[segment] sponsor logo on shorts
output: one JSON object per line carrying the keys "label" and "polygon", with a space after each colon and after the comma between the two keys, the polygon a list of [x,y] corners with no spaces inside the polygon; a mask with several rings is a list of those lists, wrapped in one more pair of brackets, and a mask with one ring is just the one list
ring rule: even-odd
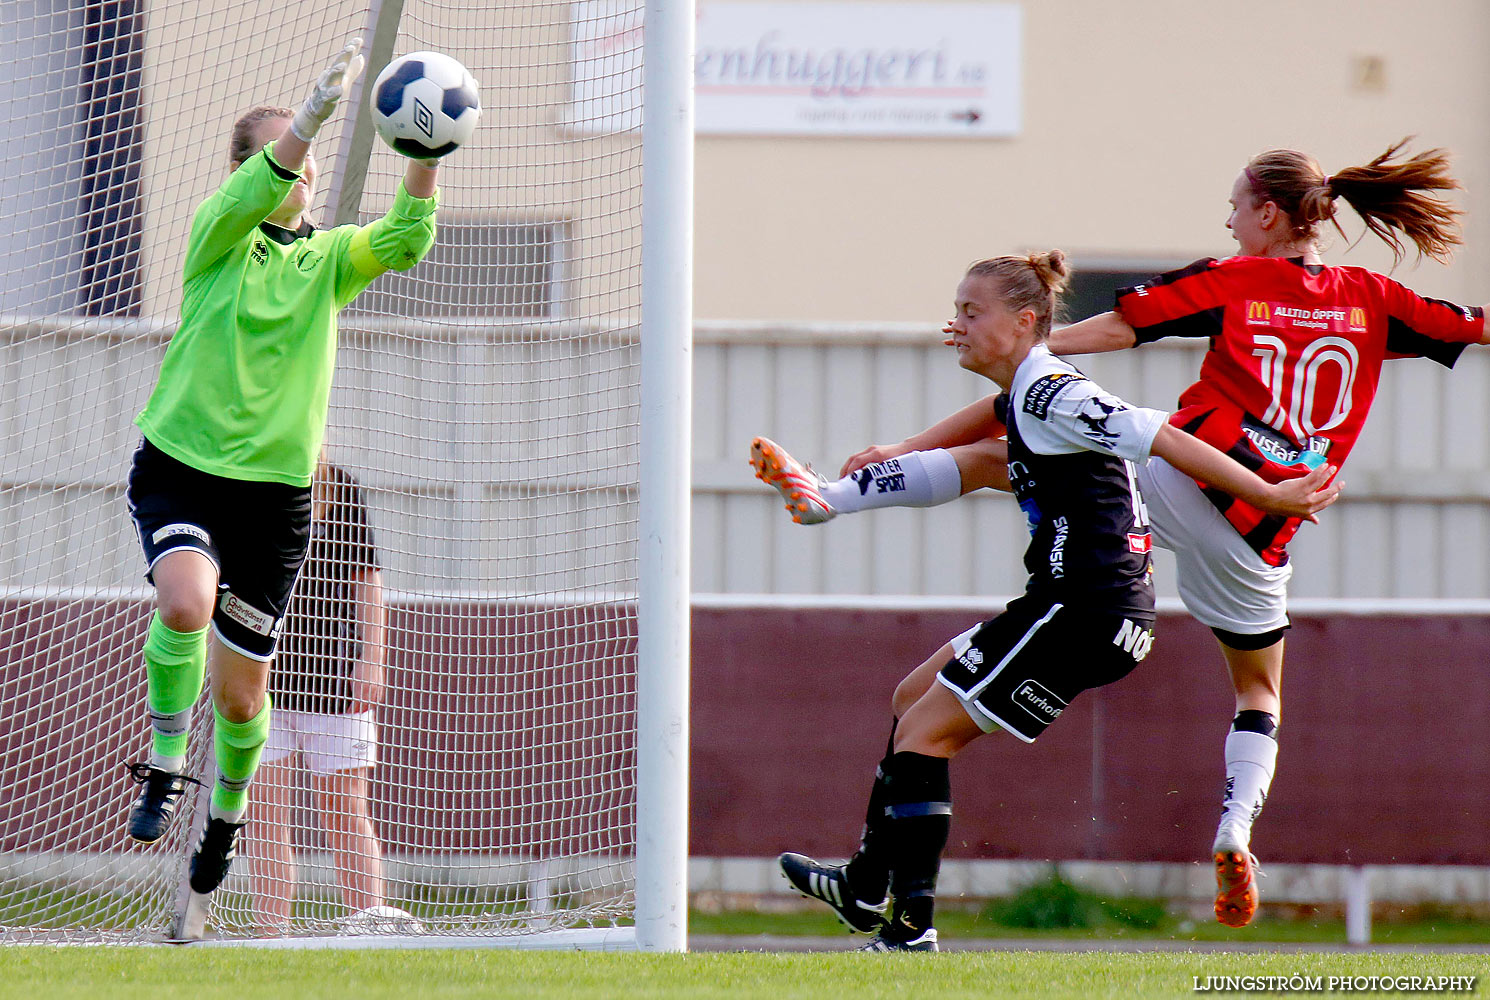
{"label": "sponsor logo on shorts", "polygon": [[182,535],[194,537],[210,545],[211,539],[207,531],[196,525],[187,523],[173,523],[162,527],[152,534],[153,543],[158,544],[167,537]]}
{"label": "sponsor logo on shorts", "polygon": [[1068,704],[1035,680],[1029,679],[1017,686],[1011,696],[1011,701],[1046,725],[1059,718]]}
{"label": "sponsor logo on shorts", "polygon": [[1062,391],[1079,381],[1085,381],[1084,377],[1076,373],[1063,372],[1043,376],[1035,381],[1024,394],[1022,408],[1027,413],[1041,420],[1046,420],[1050,405]]}
{"label": "sponsor logo on shorts", "polygon": [[984,656],[981,650],[976,647],[971,646],[957,656],[957,660],[970,669],[976,670],[984,661]]}
{"label": "sponsor logo on shorts", "polygon": [[272,636],[275,632],[278,622],[272,617],[250,606],[229,591],[224,593],[219,603],[219,609],[229,618],[257,633],[266,636]]}
{"label": "sponsor logo on shorts", "polygon": [[1118,645],[1133,656],[1135,662],[1141,662],[1149,653],[1153,640],[1152,628],[1138,625],[1125,617],[1123,623],[1113,641],[1113,645]]}

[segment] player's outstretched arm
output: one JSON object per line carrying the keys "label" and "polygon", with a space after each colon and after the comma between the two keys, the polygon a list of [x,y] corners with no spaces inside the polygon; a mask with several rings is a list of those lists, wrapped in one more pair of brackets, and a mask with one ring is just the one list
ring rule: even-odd
{"label": "player's outstretched arm", "polygon": [[1130,348],[1136,344],[1135,330],[1116,311],[1109,311],[1052,331],[1049,338],[1049,346],[1052,353],[1059,355],[1102,353]]}
{"label": "player's outstretched arm", "polygon": [[1258,508],[1276,514],[1317,522],[1317,512],[1335,502],[1343,485],[1341,481],[1327,482],[1336,471],[1335,466],[1325,465],[1311,470],[1306,476],[1276,484],[1270,484],[1223,453],[1197,438],[1166,423],[1160,429],[1153,442],[1150,453],[1163,458],[1176,468],[1198,480],[1217,487]]}
{"label": "player's outstretched arm", "polygon": [[[1004,435],[1005,427],[995,414],[994,405],[995,396],[988,396],[972,403],[928,428],[894,445],[873,445],[849,457],[842,466],[838,476],[843,477],[866,466],[913,452],[955,448],[966,445],[972,445],[985,439],[997,439]],[[1004,480],[1007,489],[1007,476]]]}
{"label": "player's outstretched arm", "polygon": [[335,55],[331,64],[320,74],[311,91],[295,114],[287,131],[275,144],[275,157],[279,164],[289,170],[300,171],[311,141],[334,111],[339,102],[361,73],[365,61],[361,54],[362,38],[353,38]]}

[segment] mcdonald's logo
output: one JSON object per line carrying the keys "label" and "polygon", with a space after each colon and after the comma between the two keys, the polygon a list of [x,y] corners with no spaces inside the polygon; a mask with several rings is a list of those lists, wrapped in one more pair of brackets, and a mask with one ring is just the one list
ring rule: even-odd
{"label": "mcdonald's logo", "polygon": [[1247,322],[1267,324],[1271,322],[1271,310],[1268,302],[1263,301],[1249,300],[1247,304]]}
{"label": "mcdonald's logo", "polygon": [[1364,307],[1351,307],[1349,311],[1349,326],[1353,329],[1365,330],[1366,326],[1366,316]]}

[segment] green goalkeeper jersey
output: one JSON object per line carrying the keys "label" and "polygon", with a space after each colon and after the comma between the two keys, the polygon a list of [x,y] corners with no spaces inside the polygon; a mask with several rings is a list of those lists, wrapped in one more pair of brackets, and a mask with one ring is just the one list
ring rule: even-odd
{"label": "green goalkeeper jersey", "polygon": [[283,200],[299,175],[274,161],[271,144],[238,167],[195,213],[183,271],[184,291],[180,324],[166,351],[156,387],[135,422],[154,446],[200,471],[228,478],[309,486],[324,434],[337,344],[337,313],[382,272],[412,268],[433,246],[436,198],[416,199],[400,184],[388,214],[366,226],[347,225],[320,232],[304,227],[296,234],[264,222]]}

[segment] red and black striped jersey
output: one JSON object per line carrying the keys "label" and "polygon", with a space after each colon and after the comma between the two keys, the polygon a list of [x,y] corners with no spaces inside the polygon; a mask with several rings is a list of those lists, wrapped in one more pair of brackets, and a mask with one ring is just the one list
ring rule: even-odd
{"label": "red and black striped jersey", "polygon": [[[1118,292],[1116,308],[1135,332],[1138,345],[1169,336],[1207,337],[1211,341],[1197,381],[1184,392],[1170,420],[1273,482],[1300,476],[1323,458],[1340,468],[1358,439],[1377,390],[1383,360],[1425,356],[1451,368],[1466,345],[1478,341],[1484,332],[1483,310],[1419,296],[1392,279],[1362,268],[1305,265],[1302,258],[1233,257],[1222,260],[1206,259]],[[1204,489],[1209,498],[1268,564],[1281,565],[1287,561],[1286,546],[1302,522],[1267,514],[1217,489]]]}

